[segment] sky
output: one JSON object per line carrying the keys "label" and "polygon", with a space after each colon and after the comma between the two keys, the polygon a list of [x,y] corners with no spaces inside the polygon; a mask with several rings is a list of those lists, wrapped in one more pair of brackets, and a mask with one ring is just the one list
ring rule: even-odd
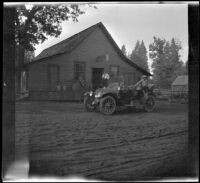
{"label": "sky", "polygon": [[[43,50],[85,29],[99,22],[102,22],[106,28],[120,48],[124,44],[126,47],[128,52],[131,53],[135,46],[137,40],[143,40],[148,51],[149,44],[153,43],[153,36],[166,39],[170,41],[172,37],[178,39],[181,43],[183,49],[181,51],[181,57],[184,62],[187,60],[188,54],[188,17],[187,4],[132,4],[112,3],[108,4],[98,3],[94,5],[98,8],[96,9],[87,6],[83,6],[85,13],[78,18],[79,22],[67,21],[62,23],[62,31],[61,35],[57,38],[53,37],[48,37],[48,40],[36,46],[36,50],[35,52],[36,56]],[[149,66],[151,66],[151,61],[149,58]]]}

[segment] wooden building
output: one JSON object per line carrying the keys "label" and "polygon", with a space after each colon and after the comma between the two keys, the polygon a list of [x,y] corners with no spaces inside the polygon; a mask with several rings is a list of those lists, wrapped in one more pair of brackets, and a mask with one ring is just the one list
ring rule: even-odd
{"label": "wooden building", "polygon": [[188,75],[182,75],[178,76],[172,84],[171,87],[171,96],[170,100],[171,102],[175,102],[188,103]]}
{"label": "wooden building", "polygon": [[[35,60],[27,64],[23,73],[24,78],[26,85],[22,88],[28,91],[30,99],[43,100],[80,100],[84,91],[90,88],[97,88],[100,86],[102,79],[102,75],[105,71],[107,73],[112,77],[118,75],[123,75],[125,79],[125,84],[129,84],[136,83],[143,74],[150,76],[151,74],[135,64],[134,62],[125,57],[107,30],[104,25],[100,22],[76,34],[69,38],[42,51],[35,59]],[[83,82],[81,83],[77,80],[81,75]]]}
{"label": "wooden building", "polygon": [[173,93],[187,93],[188,91],[188,75],[181,75],[179,76],[178,76],[172,84],[172,85],[171,89]]}

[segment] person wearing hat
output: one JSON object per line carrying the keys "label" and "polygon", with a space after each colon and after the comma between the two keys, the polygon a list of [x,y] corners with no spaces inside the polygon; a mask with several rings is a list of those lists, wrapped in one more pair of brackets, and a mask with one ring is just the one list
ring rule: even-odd
{"label": "person wearing hat", "polygon": [[144,76],[141,76],[141,80],[138,81],[135,85],[136,89],[138,87],[143,87],[141,88],[149,86],[148,85],[148,77],[146,75],[142,75]]}
{"label": "person wearing hat", "polygon": [[103,87],[107,87],[108,83],[108,81],[110,78],[109,74],[105,72],[102,74],[102,83]]}
{"label": "person wearing hat", "polygon": [[147,89],[148,85],[148,77],[146,75],[142,75],[144,76],[141,76],[141,80],[136,83],[135,86],[137,93],[137,94],[135,95],[140,96],[141,93],[141,95],[144,94],[140,91],[144,90],[145,91]]}

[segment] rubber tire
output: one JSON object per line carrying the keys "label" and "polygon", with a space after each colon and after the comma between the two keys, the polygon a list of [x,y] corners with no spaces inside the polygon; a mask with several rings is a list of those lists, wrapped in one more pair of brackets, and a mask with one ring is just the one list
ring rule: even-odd
{"label": "rubber tire", "polygon": [[[105,115],[112,115],[116,110],[116,102],[115,98],[109,95],[107,96],[106,96],[100,100],[100,103],[99,108],[101,113]],[[103,105],[105,101],[105,100],[109,99],[113,100],[114,106],[113,110],[111,112],[107,113],[104,109]]]}
{"label": "rubber tire", "polygon": [[87,112],[93,112],[95,109],[95,107],[91,109],[91,108],[88,107],[88,105],[89,97],[85,97],[84,100],[84,107]]}
{"label": "rubber tire", "polygon": [[147,109],[145,103],[143,108],[145,112],[152,112],[155,108],[155,98],[152,96],[148,96],[148,99],[146,100],[151,99],[154,101],[154,105],[152,109]]}

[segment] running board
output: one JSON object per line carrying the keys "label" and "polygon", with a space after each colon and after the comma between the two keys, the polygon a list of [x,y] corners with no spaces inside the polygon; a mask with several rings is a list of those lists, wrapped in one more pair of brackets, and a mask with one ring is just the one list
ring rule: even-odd
{"label": "running board", "polygon": [[143,107],[143,104],[135,103],[134,104],[130,105],[132,104],[127,104],[123,106],[127,107]]}
{"label": "running board", "polygon": [[123,105],[126,107],[136,107],[136,105],[132,105],[128,104],[130,105]]}

